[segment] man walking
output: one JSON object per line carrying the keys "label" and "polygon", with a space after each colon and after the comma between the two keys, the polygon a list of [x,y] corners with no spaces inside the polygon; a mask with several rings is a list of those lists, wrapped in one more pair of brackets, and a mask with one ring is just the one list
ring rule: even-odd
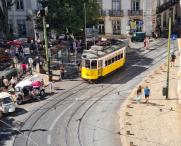
{"label": "man walking", "polygon": [[174,66],[175,61],[176,57],[174,53],[172,53],[171,58],[171,67]]}
{"label": "man walking", "polygon": [[145,99],[146,100],[145,103],[148,103],[149,98],[150,94],[150,90],[147,85],[144,89],[144,93]]}

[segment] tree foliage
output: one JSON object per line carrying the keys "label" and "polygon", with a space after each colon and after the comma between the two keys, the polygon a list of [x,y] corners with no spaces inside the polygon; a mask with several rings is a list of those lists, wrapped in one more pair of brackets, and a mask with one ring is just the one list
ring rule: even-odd
{"label": "tree foliage", "polygon": [[71,32],[75,33],[80,32],[83,28],[84,30],[84,21],[85,23],[84,14],[84,2],[86,3],[87,21],[87,26],[91,27],[94,23],[95,26],[99,12],[98,14],[98,5],[96,2],[96,0],[49,0],[48,7],[48,13],[47,20],[50,25],[51,28],[60,33],[64,33],[67,27],[70,33]]}

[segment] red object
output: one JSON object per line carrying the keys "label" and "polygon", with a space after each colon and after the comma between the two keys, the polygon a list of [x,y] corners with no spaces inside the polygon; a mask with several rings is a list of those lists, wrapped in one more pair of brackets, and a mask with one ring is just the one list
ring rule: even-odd
{"label": "red object", "polygon": [[26,70],[26,64],[22,64],[21,66],[23,70]]}
{"label": "red object", "polygon": [[14,46],[22,45],[24,43],[22,41],[18,40],[15,40],[7,42],[7,45],[16,45]]}
{"label": "red object", "polygon": [[39,81],[36,81],[31,84],[33,87],[39,87],[43,84]]}

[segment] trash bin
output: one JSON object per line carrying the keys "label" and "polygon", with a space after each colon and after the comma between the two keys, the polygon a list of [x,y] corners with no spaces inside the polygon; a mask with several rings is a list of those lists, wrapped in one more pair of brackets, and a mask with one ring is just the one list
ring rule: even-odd
{"label": "trash bin", "polygon": [[162,95],[165,96],[166,96],[167,92],[167,87],[163,87],[162,90]]}
{"label": "trash bin", "polygon": [[52,79],[52,71],[47,72],[49,73],[49,80],[51,83]]}

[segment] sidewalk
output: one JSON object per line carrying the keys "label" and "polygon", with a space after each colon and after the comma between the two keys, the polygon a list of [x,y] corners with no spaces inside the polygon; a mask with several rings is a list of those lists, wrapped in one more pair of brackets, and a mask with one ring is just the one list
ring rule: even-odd
{"label": "sidewalk", "polygon": [[177,56],[175,67],[170,67],[170,79],[169,100],[165,100],[165,98],[162,94],[162,88],[166,83],[166,64],[162,65],[144,79],[140,84],[144,88],[146,84],[150,88],[151,92],[150,100],[148,105],[144,103],[145,99],[142,97],[141,103],[137,103],[133,100],[136,96],[136,88],[130,95],[125,102],[121,105],[120,110],[120,127],[121,139],[124,146],[181,146],[181,105],[178,104],[177,89],[177,75],[179,68],[179,56]]}

